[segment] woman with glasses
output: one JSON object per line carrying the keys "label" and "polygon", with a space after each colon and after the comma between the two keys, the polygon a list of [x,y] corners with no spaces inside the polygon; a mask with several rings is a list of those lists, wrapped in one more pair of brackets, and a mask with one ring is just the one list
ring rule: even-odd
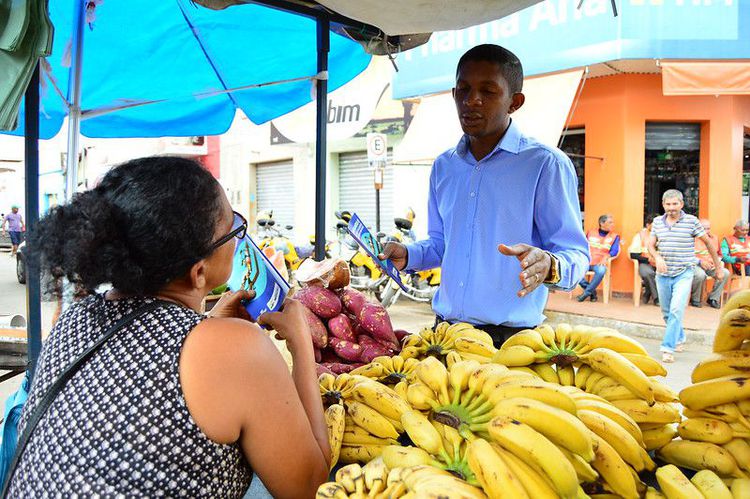
{"label": "woman with glasses", "polygon": [[[248,223],[232,209],[218,182],[195,161],[170,157],[152,157],[130,161],[111,170],[96,188],[76,195],[70,203],[53,209],[39,224],[28,243],[34,259],[55,277],[64,276],[91,293],[62,313],[44,344],[18,431],[22,435],[32,413],[63,370],[121,319],[135,311],[136,318],[118,329],[64,384],[32,431],[9,483],[10,497],[73,496],[100,496],[242,497],[255,473],[275,497],[313,497],[318,485],[327,478],[330,453],[309,333],[299,302],[288,300],[281,312],[260,316],[257,323],[269,326],[286,341],[295,363],[292,373],[265,332],[249,320],[240,300],[252,298],[246,291],[222,298],[208,317],[201,314],[201,302],[212,289],[228,281],[236,241],[245,235]],[[112,286],[108,292],[97,292],[103,285]]]}

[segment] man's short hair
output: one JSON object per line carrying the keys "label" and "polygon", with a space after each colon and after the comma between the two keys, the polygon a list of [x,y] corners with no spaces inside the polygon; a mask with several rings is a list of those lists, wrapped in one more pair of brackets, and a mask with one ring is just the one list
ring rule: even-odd
{"label": "man's short hair", "polygon": [[503,77],[506,81],[510,92],[514,94],[522,91],[523,83],[523,70],[521,62],[517,56],[512,52],[503,47],[493,44],[481,44],[472,48],[462,55],[457,65],[456,76],[463,65],[470,61],[485,61],[497,64]]}
{"label": "man's short hair", "polygon": [[599,215],[598,222],[600,225],[604,223],[610,218],[613,217],[609,214],[604,214],[600,216]]}
{"label": "man's short hair", "polygon": [[735,228],[739,228],[748,226],[749,225],[747,220],[743,219],[739,219],[734,226]]}
{"label": "man's short hair", "polygon": [[682,192],[676,189],[668,189],[670,190],[665,191],[662,196],[662,200],[663,202],[667,200],[668,199],[679,199],[679,201],[684,202],[684,200]]}

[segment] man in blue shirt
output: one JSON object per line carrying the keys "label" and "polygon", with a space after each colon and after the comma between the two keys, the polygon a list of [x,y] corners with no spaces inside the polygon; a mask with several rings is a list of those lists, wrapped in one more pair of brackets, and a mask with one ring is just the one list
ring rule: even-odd
{"label": "man in blue shirt", "polygon": [[487,331],[498,346],[514,333],[541,323],[548,293],[543,284],[571,290],[582,278],[589,264],[588,244],[582,229],[575,171],[568,157],[559,149],[541,144],[521,133],[509,116],[524,104],[522,67],[518,57],[498,45],[479,45],[466,52],[459,61],[453,94],[464,135],[456,147],[445,152],[436,159],[431,172],[428,202],[428,239],[408,245],[388,242],[380,258],[391,258],[397,268],[413,271],[442,266],[441,285],[433,301],[433,308],[439,320],[471,323]]}

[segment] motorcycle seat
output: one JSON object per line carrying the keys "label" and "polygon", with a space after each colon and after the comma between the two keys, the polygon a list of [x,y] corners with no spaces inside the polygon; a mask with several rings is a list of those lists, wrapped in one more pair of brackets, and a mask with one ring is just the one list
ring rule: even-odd
{"label": "motorcycle seat", "polygon": [[407,231],[411,230],[412,226],[413,226],[412,222],[407,219],[401,218],[394,218],[394,222],[397,228],[401,230]]}

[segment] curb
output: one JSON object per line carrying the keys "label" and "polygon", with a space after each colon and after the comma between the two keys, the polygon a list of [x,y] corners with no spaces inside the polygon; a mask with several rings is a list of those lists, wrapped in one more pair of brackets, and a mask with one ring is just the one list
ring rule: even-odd
{"label": "curb", "polygon": [[[664,333],[664,326],[656,326],[648,324],[597,317],[556,311],[552,310],[545,310],[544,313],[549,321],[554,323],[559,322],[565,322],[595,326],[609,327],[629,336],[637,337],[656,340],[662,340]],[[713,346],[714,331],[706,330],[685,329],[686,339],[686,343],[705,346]]]}

